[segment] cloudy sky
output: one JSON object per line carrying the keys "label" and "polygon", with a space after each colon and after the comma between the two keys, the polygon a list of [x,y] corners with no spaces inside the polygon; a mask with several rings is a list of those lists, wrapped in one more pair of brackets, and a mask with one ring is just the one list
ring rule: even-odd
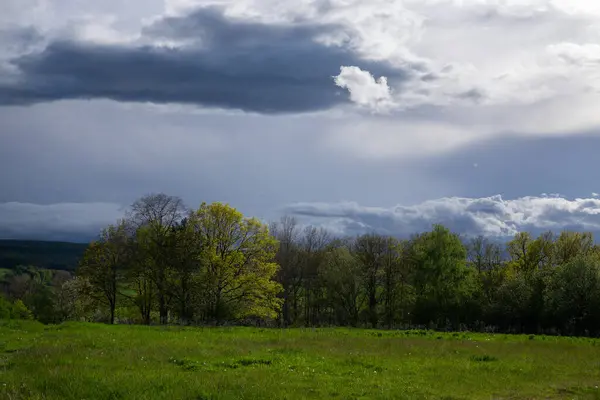
{"label": "cloudy sky", "polygon": [[519,230],[534,231],[569,229],[600,231],[600,129],[600,2],[591,0],[364,0],[2,0],[0,19],[0,238],[85,239],[118,218],[132,201],[146,193],[159,192],[180,196],[191,206],[214,201],[228,202],[246,214],[273,221],[285,213],[347,235],[371,230],[404,236],[442,222],[459,233],[507,236]]}

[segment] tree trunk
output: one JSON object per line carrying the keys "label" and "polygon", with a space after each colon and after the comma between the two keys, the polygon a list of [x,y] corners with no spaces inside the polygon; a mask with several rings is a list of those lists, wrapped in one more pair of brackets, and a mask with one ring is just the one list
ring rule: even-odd
{"label": "tree trunk", "polygon": [[370,321],[372,328],[377,328],[378,318],[376,309],[377,303],[375,288],[371,288],[369,295],[369,311]]}
{"label": "tree trunk", "polygon": [[283,304],[283,316],[284,326],[287,327],[290,325],[290,317],[289,296],[289,287],[287,284],[284,289]]}
{"label": "tree trunk", "polygon": [[168,312],[167,308],[164,294],[161,293],[159,299],[159,306],[160,324],[165,325],[168,323]]}
{"label": "tree trunk", "polygon": [[114,324],[115,318],[115,314],[116,304],[115,302],[111,302],[110,307],[110,323],[111,325]]}

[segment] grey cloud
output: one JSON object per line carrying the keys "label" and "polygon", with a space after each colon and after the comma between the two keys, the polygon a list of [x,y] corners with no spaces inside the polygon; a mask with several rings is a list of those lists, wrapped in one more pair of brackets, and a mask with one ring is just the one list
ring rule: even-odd
{"label": "grey cloud", "polygon": [[385,63],[378,63],[362,60],[348,49],[334,46],[328,47],[315,41],[316,36],[329,33],[341,28],[329,25],[316,25],[306,22],[284,25],[265,24],[227,19],[217,8],[203,8],[187,16],[163,18],[143,30],[143,41],[150,43],[167,40],[186,43],[175,48],[155,45],[107,45],[70,41],[53,41],[42,52],[36,52],[11,60],[22,75],[16,83],[0,85],[0,105],[15,105],[66,99],[106,98],[121,101],[194,104],[209,107],[225,108],[264,113],[308,112],[325,109],[348,101],[348,95],[335,86],[332,77],[338,74],[342,65],[358,66],[378,76],[384,75],[393,80],[404,80],[409,72],[396,70]]}
{"label": "grey cloud", "polygon": [[455,232],[466,236],[479,235],[501,238],[507,238],[520,231],[526,231],[536,235],[549,229],[559,231],[564,229],[600,233],[600,199],[568,199],[560,197],[523,197],[505,201],[500,195],[483,198],[472,198],[450,197],[427,201],[411,206],[400,205],[390,208],[367,207],[352,203],[329,204],[325,203],[299,203],[288,206],[285,211],[306,221],[326,226],[338,233],[350,234],[374,232],[402,237],[429,230],[433,224],[443,224]]}
{"label": "grey cloud", "polygon": [[8,29],[9,28],[0,28],[0,42],[4,51],[10,54],[20,54],[30,50],[32,46],[40,44],[43,40],[43,36],[39,33],[37,29],[32,26],[20,27]]}
{"label": "grey cloud", "polygon": [[125,209],[121,205],[110,203],[68,203],[44,205],[26,203],[11,202],[7,203],[0,203],[0,239],[13,239],[46,240],[86,242],[98,236],[101,230],[109,224],[115,223],[119,218],[123,217]]}

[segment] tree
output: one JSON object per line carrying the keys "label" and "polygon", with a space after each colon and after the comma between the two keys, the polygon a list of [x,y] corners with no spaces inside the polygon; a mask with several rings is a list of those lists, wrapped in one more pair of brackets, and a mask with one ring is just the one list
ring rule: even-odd
{"label": "tree", "polygon": [[384,315],[384,322],[388,329],[391,329],[394,323],[398,320],[403,320],[406,312],[412,302],[412,288],[410,284],[410,266],[405,257],[405,243],[401,242],[394,238],[388,237],[386,239],[383,257],[382,275],[381,279],[382,283]]}
{"label": "tree", "polygon": [[176,225],[172,230],[171,234],[168,238],[167,246],[170,252],[171,267],[172,267],[169,290],[176,302],[176,307],[175,311],[178,316],[181,323],[188,324],[194,317],[194,306],[195,301],[194,296],[197,295],[198,287],[198,278],[202,271],[204,264],[202,256],[203,245],[201,235],[197,235],[192,224],[189,224],[187,219],[184,219],[181,224]]}
{"label": "tree", "polygon": [[528,232],[518,232],[515,236],[507,245],[507,249],[510,257],[510,268],[530,274],[537,269],[549,267],[553,264],[554,244],[554,236],[552,232],[546,232],[542,234],[534,240]]}
{"label": "tree", "polygon": [[362,268],[363,284],[367,295],[368,313],[368,318],[369,322],[373,328],[377,326],[379,319],[377,307],[378,305],[378,289],[380,281],[380,275],[383,267],[384,259],[388,244],[386,238],[375,234],[367,234],[358,237],[354,244],[354,254],[360,262]]}
{"label": "tree", "polygon": [[299,231],[296,219],[288,216],[283,216],[279,222],[271,224],[270,232],[279,241],[279,247],[275,258],[277,263],[280,267],[277,276],[277,280],[283,285],[283,295],[282,316],[284,325],[288,326],[295,322],[298,316],[298,299],[303,277],[303,270],[301,267],[301,252],[299,240]]}
{"label": "tree", "polygon": [[495,299],[496,300],[492,306],[491,315],[495,324],[503,329],[513,333],[522,333],[527,330],[530,323],[530,319],[533,299],[535,294],[535,289],[532,281],[525,272],[517,272],[506,277],[498,287]]}
{"label": "tree", "polygon": [[562,231],[554,243],[554,255],[555,265],[564,265],[579,257],[585,257],[591,254],[594,249],[594,241],[593,234],[589,232],[579,233],[581,232]]}
{"label": "tree", "polygon": [[61,286],[56,288],[55,305],[56,313],[59,321],[88,319],[96,309],[97,303],[92,294],[94,290],[89,281],[80,276],[64,282]]}
{"label": "tree", "polygon": [[533,240],[528,232],[518,232],[511,241],[507,242],[507,251],[510,258],[510,267],[518,271],[532,271],[535,267],[534,262],[532,262],[530,254],[529,255],[530,246]]}
{"label": "tree", "polygon": [[339,247],[333,249],[327,253],[323,261],[323,265],[320,271],[321,276],[327,290],[329,301],[334,308],[338,324],[357,326],[359,322],[359,313],[365,303],[367,298],[362,282],[362,269],[360,263],[350,252],[347,247]]}
{"label": "tree", "polygon": [[124,273],[131,259],[130,246],[131,239],[128,233],[128,226],[122,221],[116,225],[111,225],[102,232],[98,241],[92,242],[85,252],[80,264],[79,271],[79,275],[87,279],[92,287],[94,295],[103,301],[109,307],[109,322],[114,325],[115,317],[115,311],[117,303],[121,290],[120,286],[124,280]]}
{"label": "tree", "polygon": [[563,326],[565,333],[579,335],[584,334],[586,330],[592,329],[595,334],[600,330],[600,260],[596,257],[583,254],[558,267],[558,268],[551,276],[545,292],[546,310],[551,315],[553,326]]}
{"label": "tree", "polygon": [[487,238],[481,235],[471,239],[467,245],[467,256],[469,264],[473,266],[480,274],[485,271],[489,271],[498,267],[501,263],[501,249],[497,244],[492,242]]}
{"label": "tree", "polygon": [[204,267],[202,274],[205,313],[206,317],[219,323],[227,318],[238,319],[248,317],[274,318],[280,309],[281,301],[277,296],[282,289],[281,285],[273,280],[279,266],[274,261],[278,241],[270,235],[267,227],[254,218],[245,218],[240,212],[229,206],[221,203],[207,204],[203,203],[195,213],[191,213],[187,222],[198,236],[202,245],[202,255]]}
{"label": "tree", "polygon": [[26,296],[23,302],[32,313],[35,319],[45,324],[59,322],[58,317],[55,311],[55,294],[53,288],[48,285],[43,281],[35,278],[32,290],[28,296]]}
{"label": "tree", "polygon": [[144,239],[144,228],[139,228],[136,232],[130,248],[130,257],[125,276],[128,288],[134,294],[124,293],[124,296],[130,300],[138,309],[143,323],[147,325],[151,324],[151,314],[155,304],[156,290],[151,275],[152,268],[150,266],[153,260],[148,249],[151,244],[149,241]]}
{"label": "tree", "polygon": [[[323,289],[322,284],[319,280],[320,276],[319,271],[322,261],[333,242],[332,238],[325,228],[319,228],[312,226],[307,226],[303,231],[300,241],[300,264],[302,280],[303,304],[304,311],[303,322],[308,327],[320,322]],[[294,314],[296,312],[298,304],[294,303]]]}
{"label": "tree", "polygon": [[440,225],[434,225],[433,230],[417,236],[411,241],[409,257],[414,267],[414,283],[417,296],[415,314],[418,322],[425,323],[432,321],[440,326],[449,320],[456,327],[460,319],[461,306],[468,302],[473,290],[472,276],[466,266],[466,250],[458,235],[452,233],[446,228]]}
{"label": "tree", "polygon": [[181,222],[186,211],[185,205],[179,197],[169,196],[163,193],[149,194],[139,199],[132,204],[128,217],[128,221],[137,233],[138,251],[144,250],[146,254],[137,256],[145,262],[137,266],[145,268],[140,282],[146,284],[145,279],[149,279],[156,290],[156,294],[159,310],[160,323],[165,325],[168,321],[168,313],[171,296],[170,288],[172,284],[170,280],[170,273],[173,267],[172,262],[169,236],[173,233],[173,229]]}

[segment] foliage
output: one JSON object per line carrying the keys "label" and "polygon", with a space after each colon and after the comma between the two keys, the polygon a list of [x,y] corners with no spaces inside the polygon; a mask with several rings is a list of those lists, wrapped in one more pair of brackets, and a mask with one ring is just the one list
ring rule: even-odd
{"label": "foliage", "polygon": [[130,254],[127,227],[123,221],[115,226],[110,226],[103,231],[99,240],[90,244],[82,259],[78,273],[89,281],[92,289],[91,294],[97,300],[103,301],[108,306],[110,314],[110,323],[114,323],[115,313],[117,302],[121,289],[120,284],[123,279],[124,272],[129,262],[128,258]]}
{"label": "foliage", "polygon": [[0,295],[0,320],[4,319],[5,320],[13,319],[20,320],[29,320],[34,318],[32,313],[23,302],[22,300],[18,300],[11,302]]}
{"label": "foliage", "polygon": [[217,321],[230,318],[238,319],[250,316],[262,318],[275,318],[280,308],[280,302],[277,296],[281,290],[281,286],[273,280],[279,266],[273,262],[277,248],[277,240],[269,234],[268,228],[255,219],[244,218],[240,212],[226,205],[219,203],[202,204],[196,212],[190,215],[188,223],[193,231],[197,234],[202,245],[202,255],[204,267],[202,272],[203,292],[203,303],[206,315]]}
{"label": "foliage", "polygon": [[10,316],[12,319],[27,320],[33,319],[33,315],[32,313],[21,300],[16,300],[12,305],[11,315]]}
{"label": "foliage", "polygon": [[426,323],[431,320],[439,326],[448,320],[456,327],[461,320],[461,307],[466,304],[473,291],[472,275],[466,265],[466,250],[459,237],[440,225],[435,225],[433,231],[417,236],[411,246],[410,262],[414,264],[415,276],[415,287],[418,295],[415,312],[418,323]]}

